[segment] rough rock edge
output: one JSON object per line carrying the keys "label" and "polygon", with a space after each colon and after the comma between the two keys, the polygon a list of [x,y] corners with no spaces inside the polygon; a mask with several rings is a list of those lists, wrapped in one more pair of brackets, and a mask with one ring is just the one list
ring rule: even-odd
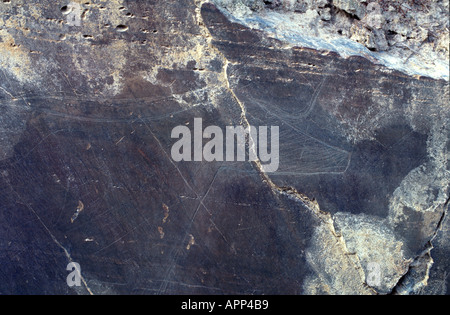
{"label": "rough rock edge", "polygon": [[[380,294],[377,289],[368,285],[366,281],[366,276],[361,264],[361,259],[355,254],[349,252],[345,239],[342,235],[335,231],[335,223],[331,214],[320,209],[318,203],[295,189],[291,187],[281,187],[275,184],[264,171],[260,160],[253,161],[255,168],[259,171],[262,181],[266,183],[275,194],[285,195],[292,199],[297,201],[306,207],[321,223],[316,231],[325,228],[332,236],[336,244],[339,244],[339,255],[352,266],[354,272],[358,275],[359,279],[355,281],[358,285],[348,288],[349,291],[340,293],[347,294]],[[423,259],[429,257],[425,264],[426,270],[426,276],[422,279],[412,278],[412,290],[407,291],[406,294],[414,292],[419,288],[426,284],[428,277],[429,270],[432,265],[432,261],[430,253],[432,247],[428,247],[421,255],[410,260],[407,270],[404,274],[399,275],[397,283],[392,287],[391,294],[399,292],[401,284],[405,282],[405,280],[410,278],[411,271],[418,266],[424,266]],[[229,82],[227,71],[229,61],[219,50],[214,48],[224,60],[223,74],[227,89],[241,108],[241,124],[245,127],[250,125],[247,119],[245,105],[241,102],[232,89]],[[198,8],[197,13],[197,17],[200,25],[204,25],[200,12],[202,5],[211,1],[206,0],[200,0],[195,2]],[[446,212],[444,212],[439,225],[432,238],[436,236]],[[320,280],[320,275],[316,274],[317,278],[311,281]],[[322,253],[315,252],[316,256]],[[326,293],[339,293],[334,291]],[[209,44],[212,48],[212,43],[208,41]],[[431,244],[431,240],[427,243]]]}
{"label": "rough rock edge", "polygon": [[[376,290],[365,283],[365,276],[358,259],[351,259],[344,240],[342,236],[336,233],[332,217],[330,213],[321,210],[317,202],[309,198],[291,187],[280,187],[274,183],[268,175],[263,170],[262,163],[258,159],[253,162],[255,167],[258,171],[263,182],[265,182],[271,189],[273,193],[286,196],[300,203],[308,209],[321,223],[321,227],[327,229],[336,243],[339,244],[340,255],[343,259],[348,261],[350,265],[353,265],[354,272],[358,275],[360,280],[355,280],[360,283],[360,288],[349,294],[377,294]],[[209,45],[214,48],[223,59],[224,63],[223,70],[223,78],[227,89],[241,108],[241,124],[244,128],[249,126],[250,124],[246,116],[246,110],[245,105],[241,102],[232,89],[229,82],[227,71],[229,61],[217,48],[213,47],[212,43],[208,41]],[[204,26],[204,23],[201,14],[201,7],[206,3],[211,3],[207,0],[197,0],[195,2],[197,7],[196,16],[199,25]],[[205,26],[205,30],[209,35],[209,32]]]}
{"label": "rough rock edge", "polygon": [[426,249],[415,258],[409,266],[407,273],[401,277],[397,283],[392,289],[391,294],[394,295],[405,295],[417,293],[422,288],[428,285],[429,273],[434,262],[431,255],[431,251],[434,249],[433,242],[442,227],[445,219],[447,218],[448,206],[450,199],[450,195],[443,207],[443,212],[433,235],[427,244]]}
{"label": "rough rock edge", "polygon": [[[402,43],[401,47],[387,51],[379,50],[371,51],[374,44],[370,44],[374,39],[362,40],[370,35],[375,36],[380,29],[368,26],[364,27],[360,25],[370,14],[359,18],[356,13],[343,6],[347,1],[341,1],[338,6],[334,5],[333,1],[326,3],[324,8],[329,6],[334,7],[336,12],[344,14],[354,29],[356,24],[358,30],[347,36],[337,36],[326,28],[321,28],[314,24],[315,32],[308,28],[304,28],[300,31],[295,30],[299,27],[296,23],[307,23],[302,20],[310,21],[311,14],[315,20],[320,20],[320,12],[310,8],[305,12],[300,13],[286,8],[284,2],[294,2],[278,0],[264,2],[277,3],[274,8],[267,8],[253,5],[260,2],[259,0],[213,0],[220,10],[231,20],[251,28],[261,29],[270,35],[285,42],[314,49],[335,51],[345,58],[352,56],[361,56],[392,69],[398,70],[412,76],[426,76],[437,79],[449,80],[449,71],[448,50],[444,57],[438,57],[438,53],[432,52],[435,56],[431,58],[431,52],[421,54],[417,49],[406,46]],[[443,40],[444,46],[448,46],[448,27],[443,37],[439,39],[439,43]]]}

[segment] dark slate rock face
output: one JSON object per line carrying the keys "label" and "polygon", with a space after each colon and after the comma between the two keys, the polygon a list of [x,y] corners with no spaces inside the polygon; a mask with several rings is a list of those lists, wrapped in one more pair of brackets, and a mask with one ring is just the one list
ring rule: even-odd
{"label": "dark slate rock face", "polygon": [[[361,57],[341,58],[338,54],[288,46],[255,30],[230,22],[213,4],[187,0],[174,3],[138,1],[82,4],[79,17],[74,3],[71,14],[47,0],[33,7],[25,3],[0,3],[2,15],[0,27],[0,105],[2,109],[0,180],[0,294],[327,294],[446,293],[442,282],[448,270],[448,241],[447,216],[449,189],[448,145],[449,139],[448,81],[416,78],[376,65]],[[280,165],[277,173],[264,173],[259,162],[207,161],[173,161],[171,154],[173,128],[180,125],[193,126],[195,118],[203,118],[203,126],[280,126]],[[81,287],[67,286],[67,263],[79,262],[82,276]],[[371,281],[373,262],[379,267],[380,282]],[[71,25],[66,17],[74,15],[81,24]]]}

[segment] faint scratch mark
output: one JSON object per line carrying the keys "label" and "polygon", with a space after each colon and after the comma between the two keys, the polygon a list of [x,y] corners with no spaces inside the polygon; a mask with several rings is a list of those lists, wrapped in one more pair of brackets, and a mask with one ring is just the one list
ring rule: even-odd
{"label": "faint scratch mark", "polygon": [[[61,249],[62,249],[65,255],[71,263],[72,262],[73,262],[72,258],[68,251],[66,249],[56,238],[37,213],[28,203],[24,202],[22,198],[20,196],[14,189],[12,185],[9,181],[4,175],[3,177],[4,179],[7,183],[13,193],[17,198],[17,199],[22,205],[26,206],[33,215],[37,218],[39,222],[57,246]],[[80,274],[81,279],[86,289],[89,293],[91,295],[93,295],[93,293],[89,287],[88,287],[87,283],[82,275]]]}

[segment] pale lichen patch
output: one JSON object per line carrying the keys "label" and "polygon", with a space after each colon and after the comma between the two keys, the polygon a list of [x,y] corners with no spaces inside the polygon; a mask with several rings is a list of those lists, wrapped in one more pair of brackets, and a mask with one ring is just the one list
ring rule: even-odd
{"label": "pale lichen patch", "polygon": [[394,233],[385,223],[382,219],[362,214],[356,215],[345,213],[337,213],[334,217],[337,229],[341,232],[350,253],[354,253],[358,258],[366,276],[364,281],[368,282],[367,276],[372,274],[375,271],[369,266],[377,266],[377,276],[379,281],[368,283],[380,293],[389,293],[399,280],[408,270],[409,265],[412,261],[404,243],[399,236]]}

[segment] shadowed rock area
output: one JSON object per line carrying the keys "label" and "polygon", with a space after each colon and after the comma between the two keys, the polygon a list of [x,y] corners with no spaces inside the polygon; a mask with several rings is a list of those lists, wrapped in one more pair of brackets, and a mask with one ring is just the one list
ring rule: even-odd
{"label": "shadowed rock area", "polygon": [[[66,3],[13,1],[0,3],[0,143],[0,294],[447,294],[450,249],[448,228],[450,121],[448,80],[411,75],[358,55],[346,58],[331,50],[317,50],[288,43],[259,30],[237,23],[211,2],[185,0],[170,2],[116,0]],[[203,126],[279,126],[279,169],[272,173],[264,172],[260,161],[174,161],[170,151],[175,141],[170,134],[176,126],[194,126],[194,118],[202,118]],[[66,282],[68,263],[77,262],[81,269],[81,286],[69,287]]]}

